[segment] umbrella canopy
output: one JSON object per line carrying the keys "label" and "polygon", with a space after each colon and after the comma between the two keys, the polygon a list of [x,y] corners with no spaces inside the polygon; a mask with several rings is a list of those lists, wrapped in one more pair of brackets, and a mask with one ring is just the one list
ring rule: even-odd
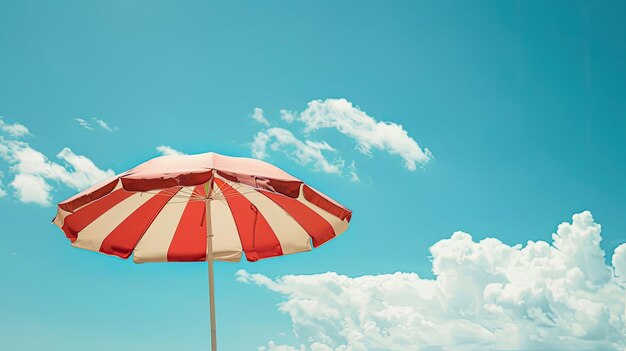
{"label": "umbrella canopy", "polygon": [[132,253],[134,262],[208,261],[209,265],[209,287],[211,302],[212,348],[216,351],[213,287],[213,260],[239,261],[243,253],[248,261],[306,251],[319,246],[347,230],[351,215],[350,210],[286,172],[266,162],[254,159],[223,156],[215,153],[194,155],[172,155],[155,158],[84,191],[58,204],[57,215],[53,221],[65,234],[73,246],[127,259]]}
{"label": "umbrella canopy", "polygon": [[239,261],[243,252],[249,261],[310,250],[328,241],[346,230],[352,212],[291,175],[268,163],[256,159],[228,157],[213,153],[196,155],[174,155],[155,158],[82,192],[71,198],[58,204],[58,211],[54,223],[61,228],[73,246],[125,258],[133,254],[134,262],[193,261],[207,261],[207,233],[205,204],[210,201],[210,217],[214,260]]}

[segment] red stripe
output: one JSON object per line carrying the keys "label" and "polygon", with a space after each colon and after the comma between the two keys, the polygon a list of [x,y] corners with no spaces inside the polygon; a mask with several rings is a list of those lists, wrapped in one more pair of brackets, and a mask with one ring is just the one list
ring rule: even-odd
{"label": "red stripe", "polygon": [[86,204],[94,201],[110,193],[114,190],[117,185],[119,181],[117,176],[112,179],[107,180],[104,184],[102,183],[98,184],[91,188],[63,202],[59,203],[59,207],[66,211],[71,212],[80,207]]}
{"label": "red stripe", "polygon": [[125,259],[128,258],[145,232],[156,217],[167,203],[179,190],[168,189],[160,192],[143,204],[120,223],[103,241],[100,248],[100,252],[118,256]]}
{"label": "red stripe", "polygon": [[296,220],[311,237],[314,247],[318,247],[329,240],[336,236],[331,224],[320,215],[310,208],[298,200],[275,193],[264,191],[258,191],[278,205]]}
{"label": "red stripe", "polygon": [[66,217],[62,229],[68,238],[73,242],[77,239],[78,233],[84,229],[88,225],[112,208],[135,193],[125,191],[122,189],[118,189],[106,196],[82,208]]}
{"label": "red stripe", "polygon": [[305,184],[303,187],[303,194],[305,198],[311,203],[317,206],[338,217],[342,220],[346,219],[350,221],[352,212],[337,203],[323,194],[318,192],[314,189],[310,187]]}
{"label": "red stripe", "polygon": [[278,256],[283,254],[282,248],[278,239],[267,221],[258,209],[245,197],[232,187],[221,180],[216,178],[215,183],[220,189],[226,199],[236,224],[244,252],[247,260],[253,262],[263,258]]}
{"label": "red stripe", "polygon": [[194,194],[190,199],[185,208],[178,224],[167,254],[167,261],[206,261],[206,252],[207,238],[205,218],[205,203],[198,196],[205,196],[204,185],[199,185],[195,187]]}

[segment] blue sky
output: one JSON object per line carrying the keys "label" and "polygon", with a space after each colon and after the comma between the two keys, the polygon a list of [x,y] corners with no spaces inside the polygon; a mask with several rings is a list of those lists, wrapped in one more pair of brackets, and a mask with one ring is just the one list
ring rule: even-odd
{"label": "blue sky", "polygon": [[[331,160],[353,161],[360,181],[314,169],[314,163],[302,165],[281,152],[270,152],[268,160],[336,198],[355,212],[348,233],[313,252],[252,263],[217,264],[218,340],[224,350],[255,350],[271,341],[294,346],[304,342],[292,332],[292,315],[276,308],[286,298],[274,290],[236,280],[239,269],[269,277],[335,272],[351,277],[411,271],[426,279],[433,279],[430,247],[460,230],[471,234],[475,241],[492,236],[509,245],[540,240],[550,242],[558,224],[587,209],[602,226],[601,243],[609,267],[613,250],[625,241],[624,214],[626,210],[626,28],[623,24],[626,5],[619,2],[479,2],[467,3],[400,1],[236,2],[96,1],[14,2],[0,1],[0,114],[5,125],[23,124],[31,132],[18,138],[59,165],[65,164],[55,156],[66,147],[90,159],[100,169],[121,172],[159,154],[155,147],[166,145],[186,153],[214,152],[249,157],[254,136],[268,128],[250,117],[258,107],[272,126],[287,129],[299,138],[325,142],[336,150],[323,153]],[[11,349],[81,350],[138,349],[169,350],[182,346],[192,351],[208,347],[206,264],[148,264],[142,265],[71,248],[61,232],[50,224],[55,208],[20,202],[11,184],[16,174],[6,159],[0,161],[5,196],[0,199],[0,272],[3,278],[0,300],[0,344]],[[288,123],[280,118],[280,109],[302,113],[310,101],[343,98],[377,121],[398,124],[435,158],[409,171],[400,155],[374,148],[368,156],[355,149],[355,140],[332,128],[305,133],[302,121]],[[52,202],[62,201],[77,191],[65,183],[50,179]],[[76,119],[88,121],[92,129],[83,128]],[[111,130],[100,127],[96,119],[105,121]],[[14,138],[5,131],[2,140]]]}

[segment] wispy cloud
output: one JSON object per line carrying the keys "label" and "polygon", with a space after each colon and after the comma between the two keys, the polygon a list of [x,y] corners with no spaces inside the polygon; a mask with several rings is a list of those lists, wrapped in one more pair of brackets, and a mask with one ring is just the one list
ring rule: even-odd
{"label": "wispy cloud", "polygon": [[[117,130],[117,127],[112,127],[105,121],[101,119],[94,117],[90,119],[100,128],[110,132]],[[82,127],[87,130],[94,130],[94,128],[91,123],[90,121],[80,118],[75,118],[75,119],[79,124]]]}
{"label": "wispy cloud", "polygon": [[282,108],[279,112],[280,114],[280,118],[286,122],[288,123],[292,123],[296,118],[297,114],[296,112],[283,109]]}
{"label": "wispy cloud", "polygon": [[349,172],[350,180],[353,182],[360,182],[360,179],[357,173],[356,168],[355,161],[353,160],[350,164],[349,168]]}
{"label": "wispy cloud", "polygon": [[[354,142],[357,151],[372,158],[374,149],[402,157],[408,170],[413,171],[419,166],[427,163],[434,158],[428,149],[420,147],[402,126],[392,122],[378,121],[345,99],[327,99],[310,101],[306,109],[300,113],[284,109],[279,110],[280,119],[288,124],[288,128],[272,127],[260,108],[255,108],[252,118],[268,128],[257,133],[251,144],[252,157],[269,158],[273,152],[281,152],[302,165],[314,165],[316,170],[345,176],[356,182],[360,181],[354,160],[344,161],[342,157],[345,153],[334,148],[326,140],[316,140],[314,133],[321,129],[334,129]],[[327,158],[333,156],[332,162]]]}
{"label": "wispy cloud", "polygon": [[161,153],[163,155],[183,155],[186,154],[173,148],[169,146],[164,145],[160,145],[155,148],[157,152]]}
{"label": "wispy cloud", "polygon": [[331,161],[326,157],[325,153],[333,153],[337,151],[325,142],[319,142],[308,140],[303,141],[297,138],[289,131],[285,129],[275,127],[262,132],[257,133],[252,143],[252,156],[261,159],[268,157],[268,151],[281,152],[291,159],[303,166],[312,165],[314,169],[333,174],[340,174],[344,165],[344,161],[338,157]]}
{"label": "wispy cloud", "polygon": [[614,251],[611,267],[605,263],[605,254],[601,246],[600,224],[595,223],[590,212],[586,211],[573,216],[571,223],[562,223],[552,237],[552,242],[530,241],[525,245],[508,246],[494,237],[476,241],[467,233],[456,232],[448,239],[441,240],[430,248],[434,279],[422,278],[414,273],[371,275],[353,278],[332,272],[314,275],[289,275],[276,279],[243,271],[237,273],[238,280],[263,286],[283,297],[278,309],[291,317],[294,332],[301,344],[296,346],[271,344],[259,350],[328,350],[332,351],[365,350],[624,350],[626,346],[626,318],[623,286],[626,282],[626,243]]}
{"label": "wispy cloud", "polygon": [[106,170],[99,169],[88,157],[76,154],[69,148],[64,148],[55,156],[63,163],[57,163],[50,160],[41,152],[31,147],[28,143],[21,140],[7,138],[13,135],[9,132],[4,136],[0,136],[0,158],[9,164],[9,171],[14,176],[8,185],[13,191],[18,200],[25,203],[33,203],[44,206],[51,205],[53,188],[52,184],[61,184],[77,190],[82,190],[98,182],[114,176],[114,172],[110,169]]}
{"label": "wispy cloud", "polygon": [[251,117],[253,119],[259,123],[264,125],[266,126],[270,126],[270,124],[268,120],[264,117],[263,111],[262,109],[257,107],[258,108],[254,108],[254,111]]}
{"label": "wispy cloud", "polygon": [[79,118],[75,118],[75,119],[79,124],[82,127],[87,130],[93,130],[93,128],[87,120]]}
{"label": "wispy cloud", "polygon": [[6,190],[2,180],[4,177],[4,173],[0,171],[0,198],[6,196]]}
{"label": "wispy cloud", "polygon": [[361,110],[345,99],[327,99],[325,100],[315,100],[308,103],[307,109],[302,112],[299,119],[305,124],[304,132],[308,133],[325,128],[333,128],[356,142],[357,149],[364,154],[371,155],[371,150],[376,149],[400,156],[404,159],[406,168],[412,171],[416,169],[416,165],[426,163],[432,159],[432,155],[428,149],[422,149],[401,125],[392,122],[378,121]]}
{"label": "wispy cloud", "polygon": [[115,129],[113,128],[111,128],[105,121],[94,117],[93,119],[96,123],[99,126],[103,129],[107,130],[107,131],[111,132]]}
{"label": "wispy cloud", "polygon": [[13,137],[19,137],[24,136],[29,134],[29,131],[27,127],[19,123],[6,123],[3,118],[4,117],[0,117],[0,131],[1,131]]}

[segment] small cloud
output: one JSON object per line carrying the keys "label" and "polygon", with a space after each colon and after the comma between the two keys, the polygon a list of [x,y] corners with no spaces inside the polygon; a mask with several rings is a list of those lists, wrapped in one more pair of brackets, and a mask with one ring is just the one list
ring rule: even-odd
{"label": "small cloud", "polygon": [[254,109],[254,113],[250,117],[259,123],[262,124],[266,126],[270,126],[270,125],[269,121],[265,118],[263,114],[263,110],[257,107],[257,108]]}
{"label": "small cloud", "polygon": [[[286,345],[278,345],[273,341],[268,342],[268,347],[262,346],[258,347],[258,351],[308,351],[303,344],[298,348]],[[351,349],[333,349],[326,347],[320,348],[316,348],[315,344],[312,344],[310,350],[313,351],[354,351]]]}
{"label": "small cloud", "polygon": [[[90,119],[99,127],[107,131],[112,132],[118,129],[116,128],[118,127],[110,127],[108,123],[105,121],[101,119],[94,117]],[[75,119],[79,124],[82,127],[87,130],[94,130],[94,128],[90,122],[84,119],[80,118],[75,118]]]}
{"label": "small cloud", "polygon": [[360,179],[356,171],[355,161],[352,161],[349,167],[350,180],[353,182],[360,182]]}
{"label": "small cloud", "polygon": [[82,127],[87,130],[93,130],[93,129],[87,120],[79,118],[75,118],[75,119],[79,124]]}
{"label": "small cloud", "polygon": [[173,148],[169,146],[163,145],[159,146],[158,146],[155,148],[157,152],[161,153],[163,155],[184,155],[186,154]]}
{"label": "small cloud", "polygon": [[4,197],[7,194],[3,183],[2,180],[3,176],[4,178],[4,173],[0,171],[0,198]]}
{"label": "small cloud", "polygon": [[279,112],[280,114],[280,118],[288,123],[292,123],[295,119],[297,114],[295,111],[291,111],[283,109],[282,108]]}
{"label": "small cloud", "polygon": [[19,123],[14,123],[10,124],[5,122],[3,118],[4,117],[0,117],[0,130],[5,133],[12,137],[21,137],[30,134],[28,128],[25,126]]}
{"label": "small cloud", "polygon": [[117,127],[113,128],[110,127],[105,121],[94,117],[93,119],[97,124],[99,126],[103,129],[104,129],[110,132],[117,130]]}
{"label": "small cloud", "polygon": [[17,253],[15,251],[11,251],[10,254],[10,255],[15,256],[17,256]]}
{"label": "small cloud", "polygon": [[269,157],[267,150],[267,146],[270,141],[270,137],[267,133],[263,132],[258,132],[255,136],[251,145],[251,153],[253,157],[260,159],[265,159]]}
{"label": "small cloud", "polygon": [[283,128],[274,127],[269,129],[264,132],[258,132],[252,143],[252,156],[261,159],[268,157],[268,148],[273,151],[282,153],[299,164],[305,166],[312,165],[315,170],[333,174],[341,174],[344,163],[339,157],[332,161],[326,157],[325,153],[334,153],[336,150],[327,143],[309,140],[301,140],[297,138],[289,131]]}

